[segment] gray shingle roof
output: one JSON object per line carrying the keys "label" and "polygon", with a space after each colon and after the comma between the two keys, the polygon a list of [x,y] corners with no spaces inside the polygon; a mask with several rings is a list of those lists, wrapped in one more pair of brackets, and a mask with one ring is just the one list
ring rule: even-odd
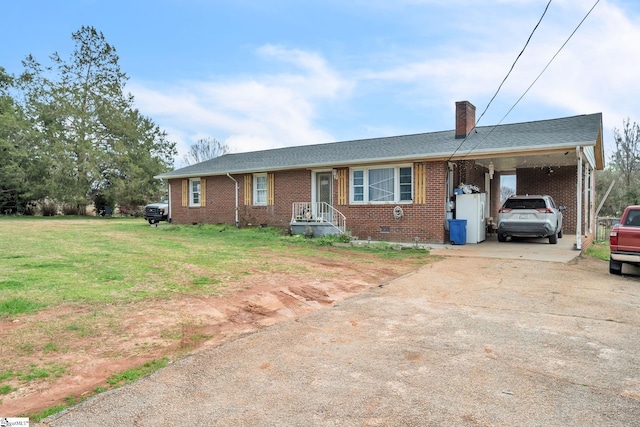
{"label": "gray shingle roof", "polygon": [[452,154],[456,158],[472,158],[476,155],[515,153],[522,151],[541,151],[556,148],[569,148],[577,146],[595,146],[602,126],[602,113],[546,120],[493,126],[480,126],[465,140],[455,138],[455,130],[447,131],[339,142],[291,147],[243,153],[229,154],[159,175],[162,179],[259,172],[316,167],[333,167],[382,162],[395,162],[449,158]]}

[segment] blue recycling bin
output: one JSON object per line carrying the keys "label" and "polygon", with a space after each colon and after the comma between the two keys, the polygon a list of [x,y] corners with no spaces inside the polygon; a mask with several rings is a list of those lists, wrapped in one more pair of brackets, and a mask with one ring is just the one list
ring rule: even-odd
{"label": "blue recycling bin", "polygon": [[467,219],[448,219],[449,226],[449,230],[450,240],[451,244],[460,245],[466,245],[466,231]]}

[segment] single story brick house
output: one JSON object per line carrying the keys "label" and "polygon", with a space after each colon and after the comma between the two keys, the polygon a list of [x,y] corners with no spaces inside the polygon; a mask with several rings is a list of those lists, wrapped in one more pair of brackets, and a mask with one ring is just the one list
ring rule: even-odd
{"label": "single story brick house", "polygon": [[448,241],[448,219],[453,218],[452,195],[460,183],[470,184],[487,193],[486,218],[496,218],[500,203],[500,176],[515,175],[518,194],[548,194],[567,209],[564,213],[564,233],[576,236],[577,250],[592,242],[594,233],[595,172],[604,168],[602,113],[503,125],[475,127],[475,107],[467,101],[456,102],[455,130],[300,146],[226,155],[156,176],[168,182],[170,218],[173,222],[183,224],[208,223],[227,223],[241,226],[264,225],[289,228],[294,232],[314,231],[316,235],[346,231],[356,238],[396,242],[442,243]]}

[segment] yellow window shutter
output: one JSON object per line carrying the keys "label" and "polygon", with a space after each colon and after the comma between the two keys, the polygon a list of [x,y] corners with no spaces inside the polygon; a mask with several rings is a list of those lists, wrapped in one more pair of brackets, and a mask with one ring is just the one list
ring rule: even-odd
{"label": "yellow window shutter", "polygon": [[247,207],[248,206],[252,205],[252,182],[253,176],[250,174],[246,174],[244,177],[244,203]]}
{"label": "yellow window shutter", "polygon": [[202,207],[206,206],[206,178],[201,178],[201,184],[200,191],[201,189],[200,200],[200,204]]}
{"label": "yellow window shutter", "polygon": [[426,176],[426,164],[422,163],[414,164],[414,203],[419,204],[426,204],[426,185],[427,181]]}
{"label": "yellow window shutter", "polygon": [[267,205],[274,205],[275,203],[275,197],[274,174],[272,173],[268,173],[267,176]]}
{"label": "yellow window shutter", "polygon": [[189,184],[189,180],[187,179],[183,179],[182,182],[182,207],[187,207],[189,198],[188,195]]}
{"label": "yellow window shutter", "polygon": [[338,172],[338,205],[347,205],[348,185],[348,181],[347,177],[348,171],[347,169],[339,169]]}

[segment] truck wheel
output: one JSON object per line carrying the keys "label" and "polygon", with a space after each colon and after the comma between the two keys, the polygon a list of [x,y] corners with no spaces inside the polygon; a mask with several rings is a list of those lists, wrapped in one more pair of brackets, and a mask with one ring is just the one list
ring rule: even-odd
{"label": "truck wheel", "polygon": [[502,233],[498,233],[497,238],[498,236],[498,241],[501,242],[506,242],[506,235]]}
{"label": "truck wheel", "polygon": [[155,223],[155,220],[151,219],[149,219],[148,222],[151,226],[152,225]]}
{"label": "truck wheel", "polygon": [[561,228],[558,232],[558,238],[562,238],[563,236],[563,231]]}
{"label": "truck wheel", "polygon": [[609,270],[610,274],[621,275],[622,273],[622,264],[621,262],[610,259],[609,264]]}
{"label": "truck wheel", "polygon": [[557,244],[558,240],[558,234],[557,232],[549,236],[549,243],[552,244]]}

